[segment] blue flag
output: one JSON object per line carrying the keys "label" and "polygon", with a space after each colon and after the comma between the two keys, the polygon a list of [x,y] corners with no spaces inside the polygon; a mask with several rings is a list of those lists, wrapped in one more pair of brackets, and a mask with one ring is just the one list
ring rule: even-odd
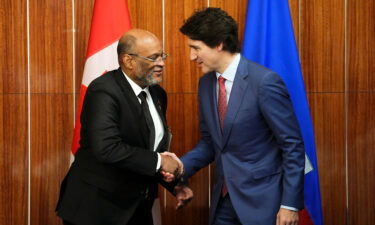
{"label": "blue flag", "polygon": [[243,55],[250,60],[254,61],[278,73],[283,79],[290,94],[294,109],[299,123],[303,138],[306,152],[306,161],[304,191],[305,207],[306,212],[301,214],[301,224],[306,224],[323,225],[319,184],[318,171],[315,148],[314,134],[306,96],[294,34],[289,8],[288,0],[249,0],[247,10],[245,30],[243,45]]}

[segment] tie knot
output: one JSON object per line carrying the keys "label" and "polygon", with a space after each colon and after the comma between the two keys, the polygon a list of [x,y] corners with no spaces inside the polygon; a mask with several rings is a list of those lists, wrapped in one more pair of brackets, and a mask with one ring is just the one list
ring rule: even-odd
{"label": "tie knot", "polygon": [[142,102],[146,101],[146,99],[147,95],[145,91],[141,91],[138,96],[141,100]]}
{"label": "tie knot", "polygon": [[220,83],[224,83],[226,79],[222,76],[219,76],[218,81]]}

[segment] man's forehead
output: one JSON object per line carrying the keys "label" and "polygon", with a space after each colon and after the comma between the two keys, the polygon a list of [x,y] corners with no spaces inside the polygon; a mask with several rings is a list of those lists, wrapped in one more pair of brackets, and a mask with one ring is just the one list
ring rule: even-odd
{"label": "man's forehead", "polygon": [[162,52],[162,46],[159,40],[155,39],[153,41],[149,40],[150,41],[141,41],[137,42],[137,48],[139,53],[143,53],[148,55],[157,54],[161,52]]}

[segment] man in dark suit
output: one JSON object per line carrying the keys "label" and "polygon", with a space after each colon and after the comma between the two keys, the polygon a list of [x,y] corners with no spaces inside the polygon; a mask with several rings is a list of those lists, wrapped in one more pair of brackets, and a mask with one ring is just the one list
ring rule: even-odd
{"label": "man in dark suit", "polygon": [[304,147],[298,123],[295,116],[289,94],[279,75],[264,67],[248,60],[239,54],[240,50],[237,25],[233,18],[219,8],[209,8],[196,12],[182,25],[180,31],[187,36],[190,49],[190,59],[196,62],[204,74],[199,81],[199,114],[201,139],[197,146],[181,158],[184,165],[186,178],[191,176],[211,162],[215,162],[215,182],[212,194],[209,224],[222,225],[233,225],[237,224],[252,225],[286,225],[298,223],[298,210],[303,208],[304,160]]}
{"label": "man in dark suit", "polygon": [[[124,34],[119,41],[117,50],[120,68],[109,72],[94,80],[89,86],[83,104],[81,116],[81,134],[80,147],[76,154],[75,159],[61,186],[60,197],[57,206],[57,215],[61,217],[66,225],[70,224],[79,225],[153,225],[151,210],[157,191],[157,182],[162,183],[169,191],[174,192],[174,183],[168,184],[162,180],[161,170],[179,176],[183,170],[181,162],[171,153],[161,153],[167,150],[169,136],[166,122],[167,94],[158,84],[162,81],[164,62],[167,56],[162,50],[162,45],[156,36],[146,30],[134,29]],[[187,188],[177,188],[177,196],[192,196],[191,190]]]}

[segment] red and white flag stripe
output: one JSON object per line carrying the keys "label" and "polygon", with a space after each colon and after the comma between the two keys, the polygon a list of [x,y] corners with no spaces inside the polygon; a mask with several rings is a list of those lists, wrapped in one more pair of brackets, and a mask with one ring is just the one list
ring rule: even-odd
{"label": "red and white flag stripe", "polygon": [[129,14],[126,0],[95,0],[89,39],[83,76],[82,80],[79,103],[76,115],[76,120],[71,150],[74,155],[79,148],[80,130],[81,126],[80,121],[80,117],[82,105],[86,90],[91,81],[108,71],[113,70],[118,68],[117,47],[118,40],[122,34],[131,28],[130,16]]}

